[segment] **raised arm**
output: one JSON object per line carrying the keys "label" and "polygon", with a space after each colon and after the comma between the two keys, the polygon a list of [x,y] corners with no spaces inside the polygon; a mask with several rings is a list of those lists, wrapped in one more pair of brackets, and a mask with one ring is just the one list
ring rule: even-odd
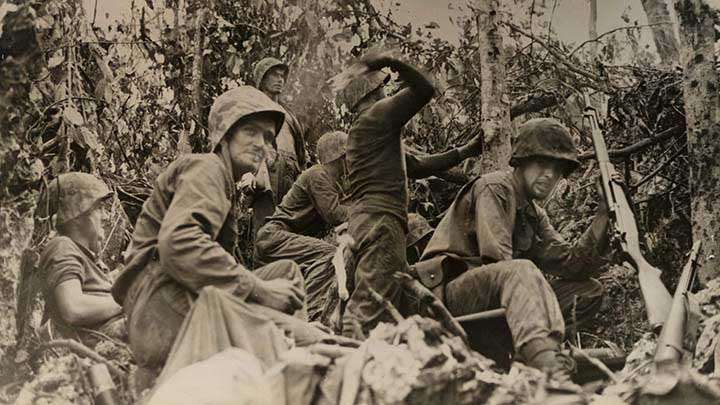
{"label": "raised arm", "polygon": [[441,153],[424,155],[415,153],[411,150],[405,153],[406,158],[407,172],[409,178],[420,179],[435,175],[440,177],[440,173],[444,172],[459,164],[467,158],[480,155],[482,151],[482,130],[481,133],[472,138],[469,142],[459,147]]}
{"label": "raised arm", "polygon": [[374,104],[372,108],[373,112],[399,128],[406,123],[433,97],[435,90],[431,82],[427,77],[414,67],[393,57],[385,55],[371,55],[364,58],[359,62],[366,65],[369,71],[375,71],[387,67],[398,73],[400,78],[406,86],[394,95],[383,99]]}

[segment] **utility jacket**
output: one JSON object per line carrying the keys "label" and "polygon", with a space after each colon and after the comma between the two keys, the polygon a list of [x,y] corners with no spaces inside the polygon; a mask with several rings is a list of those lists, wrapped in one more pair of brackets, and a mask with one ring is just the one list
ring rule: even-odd
{"label": "utility jacket", "polygon": [[[607,234],[597,240],[589,227],[575,243],[568,243],[553,227],[545,210],[534,201],[529,201],[511,171],[497,171],[480,177],[463,187],[435,231],[422,256],[422,261],[445,255],[458,258],[467,264],[468,268],[511,259],[527,259],[532,261],[544,272],[568,279],[587,280],[605,261],[602,256],[608,245]],[[439,274],[435,274],[433,280],[442,278]]]}
{"label": "utility jacket", "polygon": [[156,180],[152,194],[145,203],[136,223],[132,241],[126,255],[127,265],[113,287],[113,297],[122,304],[132,282],[152,261],[159,261],[161,271],[151,273],[158,279],[151,282],[157,287],[166,282],[178,283],[188,292],[196,294],[202,287],[210,285],[233,292],[243,300],[251,293],[255,283],[255,276],[235,259],[233,254],[238,234],[235,207],[235,187],[231,170],[218,154],[189,154],[178,158]]}

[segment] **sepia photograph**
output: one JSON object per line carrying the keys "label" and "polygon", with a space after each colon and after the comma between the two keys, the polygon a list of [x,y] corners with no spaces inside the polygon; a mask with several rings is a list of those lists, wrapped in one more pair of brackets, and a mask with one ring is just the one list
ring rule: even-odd
{"label": "sepia photograph", "polygon": [[378,405],[486,404],[609,405],[720,404],[720,247],[720,0],[0,0],[0,404],[163,405]]}

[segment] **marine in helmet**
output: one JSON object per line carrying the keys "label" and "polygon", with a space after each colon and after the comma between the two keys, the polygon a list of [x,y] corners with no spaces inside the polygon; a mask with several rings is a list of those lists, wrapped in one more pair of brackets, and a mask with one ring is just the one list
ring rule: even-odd
{"label": "marine in helmet", "polygon": [[320,137],[317,144],[319,163],[306,170],[300,175],[273,214],[258,232],[255,241],[255,265],[263,265],[281,259],[291,259],[298,264],[305,278],[307,294],[308,314],[311,321],[319,319],[327,291],[333,282],[334,270],[331,260],[335,252],[336,246],[322,238],[328,230],[347,221],[348,213],[342,183],[346,175],[345,152],[347,133],[336,131],[327,133]]}
{"label": "marine in helmet", "polygon": [[[431,82],[414,67],[386,54],[370,54],[361,59],[350,71],[364,73],[352,79],[340,93],[341,101],[354,116],[349,133],[347,152],[350,197],[352,201],[349,217],[348,229],[355,242],[354,255],[355,264],[354,289],[351,294],[342,318],[343,335],[354,335],[359,323],[365,333],[369,332],[378,322],[391,319],[385,308],[374,300],[369,291],[374,290],[397,307],[401,307],[403,297],[400,287],[392,274],[406,270],[405,235],[407,231],[407,215],[408,195],[406,161],[400,132],[407,122],[429,102],[435,91]],[[386,97],[383,84],[387,81],[387,74],[380,71],[386,67],[397,72],[403,87],[393,95]]]}
{"label": "marine in helmet", "polygon": [[104,182],[91,174],[75,172],[60,175],[49,183],[49,188],[42,194],[38,207],[38,216],[52,222],[57,233],[44,247],[38,265],[44,280],[44,292],[48,322],[46,331],[55,336],[77,339],[92,346],[96,340],[86,329],[97,330],[116,338],[123,339],[126,335],[122,309],[113,299],[110,292],[112,283],[107,270],[98,258],[105,238],[103,220],[107,215],[107,202],[113,194]]}
{"label": "marine in helmet", "polygon": [[[340,130],[327,133],[320,137],[317,143],[317,153],[320,163],[303,172],[268,221],[257,234],[255,240],[255,265],[262,265],[281,259],[291,259],[298,263],[305,278],[308,297],[308,313],[311,320],[320,319],[323,302],[333,297],[325,297],[333,283],[334,270],[331,262],[336,247],[322,238],[328,229],[339,225],[348,221],[347,174],[346,152],[348,135]],[[471,155],[477,143],[471,142],[466,145],[441,154],[424,156],[408,156],[408,173],[412,178],[415,173],[425,176],[459,162],[461,156]]]}
{"label": "marine in helmet", "polygon": [[305,128],[288,106],[281,102],[281,95],[286,83],[289,72],[289,66],[274,57],[267,57],[256,63],[253,76],[255,86],[274,101],[282,106],[285,115],[285,119],[276,139],[276,150],[271,151],[267,158],[267,164],[270,192],[257,192],[253,204],[254,213],[253,220],[253,227],[255,231],[265,222],[265,218],[273,213],[274,208],[280,203],[302,170],[306,168],[307,160],[305,142]]}
{"label": "marine in helmet", "polygon": [[[579,167],[577,152],[568,129],[556,120],[548,117],[528,120],[519,129],[513,145],[509,171],[496,171],[482,176],[464,186],[439,224],[423,254],[421,263],[444,257],[459,260],[451,271],[416,265],[421,281],[441,295],[448,309],[456,316],[502,307],[506,309],[506,320],[516,357],[537,368],[568,374],[572,363],[559,352],[575,298],[578,323],[589,320],[600,307],[603,291],[602,284],[591,278],[605,261],[602,256],[608,246],[607,230],[608,214],[602,198],[597,212],[586,232],[574,243],[567,242],[552,226],[547,214],[538,202],[548,197],[560,179]],[[560,279],[548,282],[543,273],[556,276]]]}
{"label": "marine in helmet", "polygon": [[128,322],[130,347],[139,366],[151,375],[162,367],[183,321],[200,290],[210,285],[242,299],[290,314],[302,308],[305,295],[302,277],[296,264],[286,260],[280,260],[251,272],[238,262],[234,254],[237,241],[236,183],[245,173],[255,173],[271,148],[277,133],[284,122],[284,110],[255,87],[243,86],[223,93],[214,100],[208,120],[213,153],[183,155],[173,162],[157,178],[151,195],[145,203],[137,220],[131,244],[126,254],[126,268],[113,286],[113,295],[123,306]]}

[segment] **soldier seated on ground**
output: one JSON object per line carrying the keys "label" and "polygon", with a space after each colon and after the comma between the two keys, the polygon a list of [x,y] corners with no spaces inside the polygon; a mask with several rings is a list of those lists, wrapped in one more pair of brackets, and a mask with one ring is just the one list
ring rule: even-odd
{"label": "soldier seated on ground", "polygon": [[288,314],[302,310],[305,297],[302,276],[296,264],[288,260],[280,260],[252,272],[239,263],[233,254],[237,241],[236,182],[246,174],[256,172],[270,149],[274,147],[275,137],[284,121],[283,109],[256,88],[243,86],[223,93],[215,99],[208,118],[212,153],[183,155],[174,161],[155,181],[153,192],[145,203],[136,223],[132,241],[127,253],[127,265],[113,287],[113,296],[121,303],[128,318],[130,348],[142,372],[151,377],[163,367],[175,339],[186,316],[202,289],[211,285],[217,291]]}
{"label": "soldier seated on ground", "polygon": [[[463,265],[445,273],[439,268],[429,270],[435,274],[419,274],[424,283],[441,294],[448,309],[456,316],[503,307],[516,354],[532,367],[567,372],[569,361],[559,353],[567,321],[572,320],[573,308],[578,324],[590,320],[600,308],[603,292],[602,284],[590,277],[606,262],[602,256],[608,247],[607,229],[608,217],[603,197],[589,229],[573,244],[567,243],[553,227],[546,213],[536,201],[546,199],[562,176],[566,176],[578,167],[577,152],[568,129],[552,118],[531,119],[521,126],[513,148],[510,164],[515,170],[489,173],[467,184],[459,193],[438,226],[422,256],[424,262],[444,256],[459,260]],[[542,272],[561,277],[549,284]],[[417,266],[419,272],[429,267]]]}
{"label": "soldier seated on ground", "polygon": [[57,235],[48,241],[43,250],[38,265],[44,279],[44,294],[49,325],[44,328],[51,338],[63,337],[77,339],[91,346],[97,341],[97,335],[91,331],[98,331],[113,338],[124,339],[126,335],[122,309],[113,299],[110,292],[112,283],[103,264],[97,259],[105,238],[103,220],[107,215],[106,201],[112,198],[112,193],[103,181],[92,175],[84,173],[73,172],[60,175],[49,184],[49,188],[40,201],[40,210],[49,220],[54,221]]}
{"label": "soldier seated on ground", "polygon": [[[320,163],[303,172],[268,221],[258,232],[255,241],[255,265],[260,266],[282,259],[290,259],[298,264],[305,278],[308,301],[308,313],[310,320],[317,320],[323,315],[321,311],[331,291],[334,279],[334,269],[331,261],[336,249],[335,244],[321,239],[329,227],[336,227],[348,220],[347,173],[346,152],[348,134],[336,131],[324,134],[317,142],[317,153]],[[459,164],[465,158],[479,153],[480,141],[479,135],[465,145],[439,154],[418,156],[406,154],[408,175],[412,178],[425,177]]]}
{"label": "soldier seated on ground", "polygon": [[348,209],[344,200],[344,188],[341,184],[346,175],[345,154],[346,134],[342,132],[332,132],[324,134],[318,141],[317,147],[320,163],[304,171],[299,177],[265,225],[258,231],[255,242],[255,265],[260,266],[282,259],[289,259],[296,262],[305,277],[309,320],[318,320],[328,290],[333,280],[334,271],[331,261],[337,247],[332,243],[321,239],[329,227],[335,227],[347,221]]}

